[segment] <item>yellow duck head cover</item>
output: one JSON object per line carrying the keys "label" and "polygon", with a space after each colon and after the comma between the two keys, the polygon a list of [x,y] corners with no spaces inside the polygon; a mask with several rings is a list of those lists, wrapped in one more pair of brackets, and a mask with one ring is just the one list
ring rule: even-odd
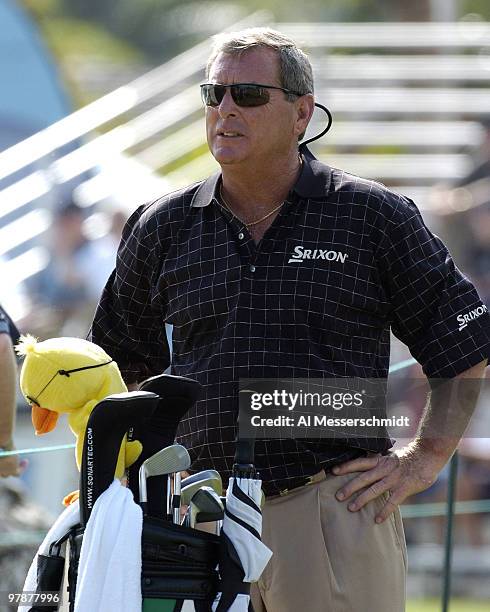
{"label": "yellow duck head cover", "polygon": [[84,339],[66,337],[54,338],[39,342],[31,335],[22,336],[16,348],[18,354],[25,356],[20,377],[20,386],[23,394],[32,407],[32,421],[37,434],[47,433],[55,427],[59,414],[66,412],[71,414],[84,409],[89,403],[94,406],[93,400],[100,401],[109,394],[125,392],[126,388],[117,365],[102,348]]}

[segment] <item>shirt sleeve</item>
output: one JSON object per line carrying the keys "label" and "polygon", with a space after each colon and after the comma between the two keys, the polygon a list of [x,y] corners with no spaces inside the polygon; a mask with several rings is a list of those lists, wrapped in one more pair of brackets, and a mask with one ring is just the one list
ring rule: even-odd
{"label": "shirt sleeve", "polygon": [[101,296],[88,337],[93,342],[99,345],[116,361],[127,384],[143,381],[150,376],[162,373],[170,363],[169,351],[162,312],[156,304],[156,286],[155,278],[159,271],[158,254],[157,223],[145,214],[146,209],[143,205],[130,218],[126,224],[118,251],[116,267],[109,278]]}
{"label": "shirt sleeve", "polygon": [[430,378],[451,378],[479,363],[490,356],[490,317],[487,307],[481,300],[473,284],[456,267],[448,250],[442,241],[426,227],[416,206],[411,200],[401,197],[384,231],[378,258],[383,286],[391,305],[390,320],[393,333],[407,345],[414,358],[422,365],[425,375]]}

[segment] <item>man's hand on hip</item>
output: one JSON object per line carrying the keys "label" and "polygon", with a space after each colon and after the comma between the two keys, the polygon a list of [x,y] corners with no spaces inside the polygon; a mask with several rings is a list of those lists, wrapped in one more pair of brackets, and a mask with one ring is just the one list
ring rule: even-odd
{"label": "man's hand on hip", "polygon": [[414,442],[385,456],[375,454],[343,463],[332,469],[333,474],[338,475],[361,472],[337,491],[336,496],[337,500],[348,504],[348,509],[353,512],[358,511],[369,502],[389,491],[389,497],[382,509],[375,519],[378,524],[384,522],[393,511],[408,497],[426,489],[434,483],[442,467],[439,458],[431,456],[427,451],[420,449]]}
{"label": "man's hand on hip", "polygon": [[346,462],[332,469],[333,474],[338,475],[361,472],[336,492],[337,500],[347,502],[349,511],[358,511],[370,501],[388,492],[389,496],[381,511],[376,516],[376,522],[381,523],[408,497],[426,489],[434,483],[439,473],[455,451],[473,413],[477,402],[487,362],[486,359],[453,378],[432,385],[428,404],[419,427],[417,438],[404,447],[384,456],[376,454]]}

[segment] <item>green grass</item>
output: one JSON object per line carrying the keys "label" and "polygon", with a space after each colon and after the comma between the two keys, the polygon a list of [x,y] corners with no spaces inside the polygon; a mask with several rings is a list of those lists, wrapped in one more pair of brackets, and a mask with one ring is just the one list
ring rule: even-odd
{"label": "green grass", "polygon": [[[490,602],[486,600],[452,599],[449,608],[449,612],[488,612],[490,608]],[[439,599],[422,600],[412,599],[407,602],[406,612],[440,612],[442,609],[441,600]]]}

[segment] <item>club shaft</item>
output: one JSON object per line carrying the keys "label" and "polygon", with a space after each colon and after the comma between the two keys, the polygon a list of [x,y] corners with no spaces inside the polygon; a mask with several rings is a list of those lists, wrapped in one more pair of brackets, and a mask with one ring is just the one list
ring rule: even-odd
{"label": "club shaft", "polygon": [[171,474],[167,474],[167,495],[166,502],[167,520],[172,520],[172,509],[171,505],[172,501],[171,496],[172,495],[171,488]]}
{"label": "club shaft", "polygon": [[139,471],[139,496],[140,502],[142,502],[146,503],[147,501],[147,493],[146,478],[146,474],[144,468],[144,466],[142,466]]}
{"label": "club shaft", "polygon": [[180,524],[180,504],[181,482],[181,475],[179,471],[174,474],[174,489],[172,498],[172,502],[173,520],[174,524]]}

